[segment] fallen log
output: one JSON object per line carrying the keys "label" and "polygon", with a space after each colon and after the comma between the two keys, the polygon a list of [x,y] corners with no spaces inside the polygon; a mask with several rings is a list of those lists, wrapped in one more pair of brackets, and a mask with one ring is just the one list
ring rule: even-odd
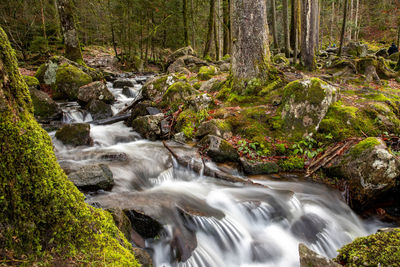
{"label": "fallen log", "polygon": [[90,122],[91,124],[98,125],[109,125],[118,122],[127,120],[130,116],[130,114],[123,114],[121,115],[116,115],[112,117],[106,119],[98,120]]}

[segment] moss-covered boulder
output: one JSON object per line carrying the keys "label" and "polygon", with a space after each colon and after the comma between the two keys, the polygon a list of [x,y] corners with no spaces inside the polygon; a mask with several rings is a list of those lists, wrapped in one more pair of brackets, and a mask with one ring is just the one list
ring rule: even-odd
{"label": "moss-covered boulder", "polygon": [[144,85],[142,89],[142,94],[144,99],[149,100],[156,102],[161,101],[162,98],[165,93],[171,85],[175,83],[175,82],[179,80],[173,75],[165,75],[161,76],[157,76],[147,81]]}
{"label": "moss-covered boulder", "polygon": [[52,266],[73,265],[78,262],[83,264],[88,263],[95,265],[140,266],[132,253],[132,246],[114,224],[110,214],[85,204],[84,197],[69,180],[58,164],[55,156],[49,135],[40,127],[33,117],[33,107],[27,86],[19,72],[15,55],[4,31],[0,27],[0,141],[0,204],[0,241],[2,253],[2,261],[9,265],[24,265],[29,266],[42,265]]}
{"label": "moss-covered boulder", "polygon": [[356,145],[352,147],[343,155],[330,164],[325,170],[328,176],[346,180],[349,186],[351,203],[354,208],[362,208],[367,204],[375,200],[384,193],[396,186],[396,181],[400,176],[400,161],[388,149],[383,139],[370,137],[360,142]]}
{"label": "moss-covered boulder", "polygon": [[400,229],[394,229],[393,231],[381,232],[365,237],[356,238],[352,243],[346,245],[339,250],[339,254],[335,260],[341,264],[347,266],[398,266],[400,259]]}
{"label": "moss-covered boulder", "polygon": [[48,94],[42,91],[32,88],[33,89],[29,89],[34,109],[34,115],[37,120],[41,122],[46,122],[54,120],[60,120],[62,117],[62,111],[54,100],[51,99]]}
{"label": "moss-covered boulder", "polygon": [[211,78],[219,73],[219,70],[214,66],[204,66],[202,67],[201,67],[198,73],[197,77],[201,80],[207,80],[211,79]]}
{"label": "moss-covered boulder", "polygon": [[201,139],[202,138],[207,135],[212,135],[220,137],[225,139],[229,139],[232,135],[232,131],[231,127],[228,123],[223,120],[217,119],[211,119],[213,120],[206,121],[201,123],[198,128],[196,133],[196,137]]}
{"label": "moss-covered boulder", "polygon": [[102,101],[106,103],[111,104],[115,99],[114,95],[110,92],[105,83],[101,81],[96,81],[79,88],[77,98],[80,101],[84,103],[88,103],[93,100],[97,100]]}
{"label": "moss-covered boulder", "polygon": [[24,79],[29,89],[33,88],[34,89],[39,89],[40,82],[39,81],[36,77],[30,76],[23,76]]}
{"label": "moss-covered boulder", "polygon": [[167,107],[171,108],[175,110],[179,107],[180,104],[184,104],[189,97],[197,94],[198,92],[188,83],[183,81],[179,81],[169,86],[167,90],[162,97],[161,107],[165,108]]}
{"label": "moss-covered boulder", "polygon": [[306,135],[312,134],[318,130],[320,122],[325,116],[331,104],[337,101],[338,95],[338,89],[317,78],[313,78],[311,79],[299,80],[289,83],[284,89],[283,95],[281,116],[283,121],[283,128],[287,131],[288,135],[294,138],[301,138]]}
{"label": "moss-covered boulder", "polygon": [[161,112],[160,114],[154,115],[150,115],[139,117],[132,121],[132,126],[133,130],[137,132],[143,137],[150,140],[154,141],[161,137],[161,122],[164,118],[164,116]]}
{"label": "moss-covered boulder", "polygon": [[288,59],[287,59],[283,53],[280,53],[276,55],[272,58],[272,62],[278,65],[282,66],[286,66],[290,65],[290,63]]}
{"label": "moss-covered boulder", "polygon": [[184,56],[194,56],[196,55],[194,49],[190,46],[186,46],[188,47],[183,47],[175,51],[170,55],[168,56],[167,61],[167,66],[168,66],[174,62],[179,58],[183,57]]}
{"label": "moss-covered boulder", "polygon": [[247,159],[248,158],[241,157],[240,160],[244,172],[249,175],[256,175],[267,174],[278,173],[279,169],[278,163],[274,162],[267,162],[251,160]]}
{"label": "moss-covered boulder", "polygon": [[238,161],[239,157],[237,150],[229,143],[225,140],[217,136],[210,135],[206,135],[200,142],[200,145],[205,147],[205,150],[207,154],[213,161],[222,163],[225,162],[233,162]]}
{"label": "moss-covered boulder", "polygon": [[100,120],[112,117],[113,113],[111,106],[111,105],[105,103],[105,102],[98,100],[92,100],[86,107],[86,108],[90,113],[91,114],[93,119],[96,120]]}
{"label": "moss-covered boulder", "polygon": [[343,48],[343,54],[345,55],[357,57],[363,57],[367,56],[368,50],[368,46],[367,44],[363,44],[359,42],[352,42]]}
{"label": "moss-covered boulder", "polygon": [[88,124],[82,123],[78,123],[76,124],[71,124],[65,125],[58,130],[57,131],[55,135],[57,139],[61,141],[63,144],[75,146],[89,146],[93,145],[93,141],[90,135],[90,125]]}

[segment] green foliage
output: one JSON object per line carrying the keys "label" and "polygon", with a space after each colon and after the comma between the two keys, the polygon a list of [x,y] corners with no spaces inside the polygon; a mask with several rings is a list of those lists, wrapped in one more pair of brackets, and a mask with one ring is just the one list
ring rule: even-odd
{"label": "green foliage", "polygon": [[389,232],[381,232],[365,237],[358,238],[351,243],[341,248],[338,255],[335,260],[346,266],[399,266],[400,260],[400,230],[397,229]]}
{"label": "green foliage", "polygon": [[196,113],[191,109],[187,109],[180,113],[180,114],[177,120],[177,124],[176,129],[178,131],[182,131],[185,135],[185,136],[189,138],[193,138],[196,130],[199,125],[208,118],[208,111],[206,110],[202,110]]}
{"label": "green foliage", "polygon": [[287,171],[298,169],[303,169],[304,167],[304,158],[298,155],[293,155],[295,156],[290,156],[286,159],[280,160],[278,163],[279,166],[282,170]]}
{"label": "green foliage", "polygon": [[294,156],[299,154],[304,155],[311,159],[313,158],[323,151],[322,147],[323,143],[317,141],[313,138],[309,136],[307,136],[302,140],[300,141],[295,143],[292,147],[293,152]]}
{"label": "green foliage", "polygon": [[237,150],[250,158],[255,158],[259,156],[267,156],[271,153],[269,149],[263,144],[261,143],[243,140],[239,140],[237,144],[238,146]]}
{"label": "green foliage", "polygon": [[30,47],[30,51],[36,53],[43,53],[47,51],[48,49],[48,45],[47,41],[44,37],[38,36],[39,37],[35,37],[31,43]]}

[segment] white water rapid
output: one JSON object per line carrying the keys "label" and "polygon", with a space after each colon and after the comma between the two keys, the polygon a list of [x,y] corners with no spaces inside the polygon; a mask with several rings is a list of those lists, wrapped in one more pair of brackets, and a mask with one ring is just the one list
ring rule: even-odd
{"label": "white water rapid", "polygon": [[[120,122],[111,125],[103,126],[91,125],[91,135],[94,141],[94,146],[73,148],[66,146],[54,138],[54,132],[49,134],[53,137],[58,160],[79,164],[98,162],[100,153],[124,153],[128,158],[123,161],[113,161],[107,162],[114,176],[115,184],[111,192],[99,192],[87,195],[88,199],[99,195],[112,196],[119,193],[138,194],[143,198],[148,198],[148,209],[155,215],[165,219],[163,229],[156,239],[146,239],[146,248],[152,256],[155,266],[218,267],[280,266],[284,267],[299,266],[298,244],[302,242],[315,251],[330,258],[335,257],[337,249],[357,237],[368,235],[383,225],[378,222],[361,220],[341,199],[340,194],[321,185],[285,179],[279,180],[266,177],[256,182],[265,186],[234,184],[199,175],[188,169],[179,166],[160,142],[152,142],[141,139],[139,135]],[[91,115],[79,109],[77,103],[64,103],[62,107],[64,114],[64,122],[69,123],[91,121]],[[116,113],[134,99],[123,95],[120,89],[115,89],[107,83],[117,100],[112,111]],[[176,213],[176,203],[184,203],[201,211],[196,213]],[[136,85],[130,90],[135,96],[140,90],[140,85]],[[179,230],[183,235],[178,241],[173,238]],[[184,258],[189,258],[183,262],[178,261]],[[179,246],[187,249],[178,250]],[[190,255],[184,255],[188,250]],[[180,242],[184,244],[175,245]]]}

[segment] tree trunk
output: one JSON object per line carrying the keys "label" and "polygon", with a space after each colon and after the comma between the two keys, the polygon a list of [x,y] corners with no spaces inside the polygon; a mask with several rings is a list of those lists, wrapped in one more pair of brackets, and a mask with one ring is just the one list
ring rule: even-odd
{"label": "tree trunk", "polygon": [[46,25],[44,11],[43,0],[40,0],[41,14],[42,23],[43,37],[45,41],[46,51],[48,51],[48,42],[46,30]]}
{"label": "tree trunk", "polygon": [[283,16],[284,34],[285,53],[285,55],[288,59],[290,56],[290,38],[289,19],[288,0],[284,0],[282,1],[283,5]]}
{"label": "tree trunk", "polygon": [[343,17],[342,27],[340,41],[340,45],[338,53],[339,58],[340,57],[342,53],[344,42],[345,35],[346,29],[347,19],[348,1],[349,0],[345,0],[343,10],[344,8]]}
{"label": "tree trunk", "polygon": [[274,48],[277,49],[279,48],[278,36],[277,35],[276,17],[276,0],[271,0],[271,5],[272,21],[271,26],[272,24],[272,30],[273,38]]}
{"label": "tree trunk", "polygon": [[355,41],[358,41],[358,31],[359,27],[358,25],[359,21],[358,23],[359,13],[359,1],[361,0],[356,0],[356,7],[355,16],[355,20],[354,25],[355,23],[354,33],[354,37]]}
{"label": "tree trunk", "polygon": [[294,49],[296,37],[295,36],[295,14],[296,0],[291,0],[291,9],[290,32],[290,47]]}
{"label": "tree trunk", "polygon": [[348,39],[349,41],[353,40],[352,35],[352,31],[353,27],[352,22],[353,24],[353,0],[350,0],[350,5],[349,10],[350,8],[349,12],[350,10],[349,16],[350,14],[349,23],[350,21],[350,26],[348,30]]}
{"label": "tree trunk", "polygon": [[228,0],[223,0],[223,54],[224,56],[230,53],[229,51],[230,43],[230,37],[229,39],[230,33],[230,1]]}
{"label": "tree trunk", "polygon": [[215,3],[214,0],[210,0],[209,4],[210,6],[208,22],[208,28],[206,40],[205,47],[203,55],[204,58],[208,56],[210,52],[212,42],[212,38],[214,22]]}
{"label": "tree trunk", "polygon": [[[36,265],[29,261],[39,262],[43,259],[51,265],[69,265],[73,262],[100,262],[106,265],[128,266],[126,265],[138,266],[131,250],[132,248],[123,235],[116,227],[111,217],[99,209],[88,206],[84,201],[84,196],[68,179],[66,175],[57,162],[49,135],[40,126],[34,118],[30,95],[26,84],[18,69],[17,60],[4,31],[0,26],[0,141],[0,208],[0,242],[3,251],[12,256],[9,265],[20,265],[22,261],[27,266]],[[24,257],[29,252],[29,257]]]}
{"label": "tree trunk", "polygon": [[58,5],[57,5],[59,13],[60,21],[64,39],[65,51],[65,57],[80,64],[84,64],[78,37],[76,28],[74,20],[73,9],[73,4],[71,0],[58,0]]}
{"label": "tree trunk", "polygon": [[309,70],[313,70],[316,68],[315,55],[316,45],[317,47],[316,41],[319,39],[316,37],[318,34],[318,0],[302,0],[302,14],[301,43],[302,43],[301,48],[302,62]]}
{"label": "tree trunk", "polygon": [[219,49],[220,49],[219,43],[218,30],[217,23],[218,15],[217,17],[217,12],[215,12],[214,25],[214,36],[215,52],[215,57],[216,61],[219,61],[220,57]]}
{"label": "tree trunk", "polygon": [[332,1],[331,14],[331,20],[330,30],[329,43],[331,47],[333,40],[333,29],[335,18],[335,1]]}
{"label": "tree trunk", "polygon": [[302,0],[294,0],[294,7],[293,5],[294,13],[295,13],[293,18],[294,20],[294,53],[293,64],[296,65],[297,63],[299,48],[299,42],[300,30],[301,24],[300,26],[301,20],[301,5],[300,1]]}
{"label": "tree trunk", "polygon": [[232,37],[233,43],[232,52],[232,72],[234,80],[242,81],[254,78],[259,78],[264,80],[268,74],[267,72],[269,69],[270,57],[268,31],[266,4],[265,0],[233,0],[232,11]]}
{"label": "tree trunk", "polygon": [[182,12],[183,17],[183,21],[184,39],[184,44],[185,46],[189,46],[189,37],[188,32],[187,15],[187,7],[188,5],[187,0],[182,0],[183,2]]}
{"label": "tree trunk", "polygon": [[192,37],[192,44],[191,44],[194,50],[195,49],[196,49],[195,32],[195,27],[194,16],[195,18],[194,11],[194,4],[193,0],[191,0],[191,15]]}

